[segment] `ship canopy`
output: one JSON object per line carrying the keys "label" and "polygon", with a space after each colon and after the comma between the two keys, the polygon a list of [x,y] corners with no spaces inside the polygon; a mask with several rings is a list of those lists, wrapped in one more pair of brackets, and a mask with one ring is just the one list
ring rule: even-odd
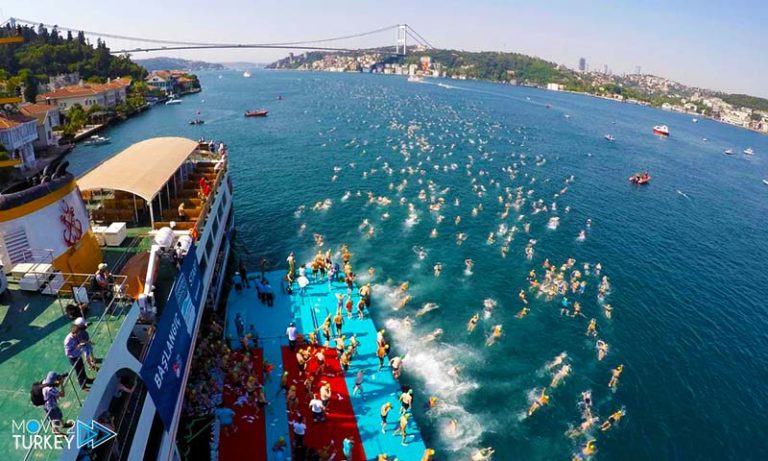
{"label": "ship canopy", "polygon": [[78,185],[81,191],[107,189],[128,192],[140,197],[150,203],[165,185],[198,147],[198,142],[190,139],[179,137],[158,137],[136,143],[90,170],[78,179]]}

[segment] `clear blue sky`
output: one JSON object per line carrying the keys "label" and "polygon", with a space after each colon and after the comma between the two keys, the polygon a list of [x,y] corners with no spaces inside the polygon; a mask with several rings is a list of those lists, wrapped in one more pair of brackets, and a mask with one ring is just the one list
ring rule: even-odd
{"label": "clear blue sky", "polygon": [[[397,23],[407,23],[437,47],[471,50],[492,50],[513,51],[545,58],[575,68],[580,57],[585,57],[590,67],[602,69],[605,64],[616,73],[633,72],[638,65],[644,72],[668,77],[686,84],[768,97],[768,54],[766,50],[768,18],[768,3],[755,0],[708,0],[646,1],[596,0],[589,1],[437,0],[357,0],[269,1],[245,0],[117,1],[7,0],[0,6],[2,18],[16,17],[82,29],[119,34],[194,41],[263,43],[332,37],[371,30]],[[215,50],[163,54],[212,61],[244,61],[267,62],[284,56],[285,52],[269,50]],[[394,32],[342,44],[350,47],[394,44]],[[121,48],[127,44],[107,41],[110,46]]]}

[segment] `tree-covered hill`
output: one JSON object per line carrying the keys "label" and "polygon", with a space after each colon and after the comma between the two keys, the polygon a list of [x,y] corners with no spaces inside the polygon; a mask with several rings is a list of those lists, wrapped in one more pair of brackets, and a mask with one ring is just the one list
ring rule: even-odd
{"label": "tree-covered hill", "polygon": [[98,39],[94,45],[87,40],[82,32],[75,35],[68,31],[64,36],[54,28],[50,30],[42,26],[35,28],[26,26],[15,29],[8,26],[0,30],[0,35],[8,36],[20,33],[24,38],[24,43],[0,46],[0,81],[5,82],[6,90],[11,91],[21,84],[25,85],[26,99],[34,101],[38,83],[47,82],[49,77],[64,73],[78,72],[83,79],[98,79],[115,78],[129,76],[136,80],[142,79],[146,74],[146,70],[125,56],[113,56],[104,42]]}

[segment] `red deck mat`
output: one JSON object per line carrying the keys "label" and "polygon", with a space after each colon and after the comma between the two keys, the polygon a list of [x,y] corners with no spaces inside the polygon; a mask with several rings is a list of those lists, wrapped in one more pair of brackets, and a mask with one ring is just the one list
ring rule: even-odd
{"label": "red deck mat", "polygon": [[[298,411],[304,417],[307,427],[304,444],[309,447],[319,450],[327,446],[333,441],[337,461],[345,459],[342,450],[343,438],[351,436],[355,443],[353,461],[362,461],[366,459],[361,437],[352,406],[349,392],[347,388],[336,351],[330,348],[324,349],[325,361],[325,372],[322,376],[317,374],[318,363],[313,356],[308,364],[304,375],[300,376],[295,355],[288,347],[283,347],[282,351],[284,370],[289,372],[289,384],[296,385],[299,400]],[[309,403],[311,396],[307,395],[304,383],[307,373],[316,375],[313,385],[313,391],[319,395],[319,388],[326,382],[331,384],[332,396],[329,402],[326,422],[313,423]],[[298,413],[289,413],[289,421],[296,421]],[[293,430],[290,436],[293,440]]]}
{"label": "red deck mat", "polygon": [[[266,459],[267,450],[266,443],[266,416],[257,408],[250,404],[240,406],[234,405],[238,397],[236,389],[226,385],[223,394],[223,405],[236,411],[232,426],[228,427],[228,434],[222,429],[219,447],[219,459],[223,461],[238,460],[244,459],[244,454],[253,454],[254,459]],[[263,351],[255,348],[252,352],[252,360],[255,372],[259,382],[263,384],[264,379],[263,366]]]}

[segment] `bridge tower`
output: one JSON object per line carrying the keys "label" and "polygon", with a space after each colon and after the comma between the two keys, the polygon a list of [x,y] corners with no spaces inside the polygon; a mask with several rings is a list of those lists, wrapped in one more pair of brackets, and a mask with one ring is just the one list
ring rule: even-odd
{"label": "bridge tower", "polygon": [[399,54],[406,55],[407,51],[407,24],[399,24],[396,29],[396,53]]}

